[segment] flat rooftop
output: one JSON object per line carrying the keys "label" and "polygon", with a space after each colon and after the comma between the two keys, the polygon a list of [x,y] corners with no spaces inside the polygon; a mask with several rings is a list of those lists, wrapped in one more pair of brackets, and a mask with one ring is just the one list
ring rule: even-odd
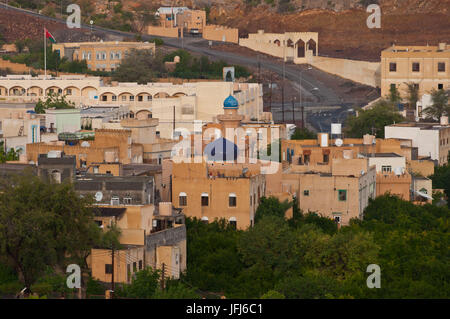
{"label": "flat rooftop", "polygon": [[429,53],[436,52],[434,53],[445,52],[450,53],[450,45],[446,44],[442,45],[441,46],[441,50],[439,46],[399,46],[397,45],[389,47],[382,51],[383,52],[392,52],[396,53],[400,52],[413,53]]}
{"label": "flat rooftop", "polygon": [[390,152],[392,153],[373,153],[363,154],[368,157],[376,158],[397,157],[404,157],[398,154],[394,153]]}
{"label": "flat rooftop", "polygon": [[436,122],[437,123],[416,123],[409,122],[407,123],[400,123],[389,125],[387,126],[390,127],[395,127],[414,128],[419,128],[422,130],[437,130],[446,129],[450,128],[450,124],[444,125],[442,125]]}

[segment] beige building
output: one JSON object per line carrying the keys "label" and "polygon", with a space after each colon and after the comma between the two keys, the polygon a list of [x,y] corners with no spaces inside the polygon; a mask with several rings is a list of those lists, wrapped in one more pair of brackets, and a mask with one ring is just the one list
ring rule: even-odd
{"label": "beige building", "polygon": [[407,87],[405,83],[413,83],[419,87],[419,99],[424,94],[429,92],[433,89],[442,89],[446,90],[450,88],[450,46],[445,43],[441,43],[437,46],[393,46],[382,51],[381,56],[381,95],[385,96],[389,94],[391,86],[395,86],[399,91],[402,97],[406,97]]}
{"label": "beige building", "polygon": [[234,225],[239,229],[245,229],[253,225],[255,213],[261,197],[265,196],[265,178],[260,172],[259,165],[224,163],[173,163],[172,172],[172,202],[174,207],[181,208],[186,216],[195,217],[206,222],[212,222],[216,219],[224,219]]}
{"label": "beige building", "polygon": [[96,71],[114,71],[120,64],[122,59],[133,49],[140,50],[144,49],[153,51],[154,54],[156,49],[155,43],[143,42],[120,42],[116,41],[104,42],[99,42],[62,43],[57,43],[52,46],[53,51],[59,52],[61,58],[66,57],[70,61],[78,61],[85,60],[89,69]]}
{"label": "beige building", "polygon": [[135,113],[141,110],[149,110],[154,117],[159,119],[157,130],[161,138],[172,138],[174,130],[183,129],[193,131],[195,123],[204,123],[213,121],[217,115],[222,113],[223,101],[231,94],[239,101],[239,113],[247,119],[260,119],[263,112],[263,89],[261,84],[253,83],[211,82],[213,81],[185,83],[178,85],[170,83],[149,83],[145,85],[139,85],[135,83],[114,83],[107,85],[98,77],[72,76],[64,76],[57,78],[32,77],[27,75],[12,75],[5,77],[0,77],[0,98],[8,102],[36,102],[52,92],[66,95],[68,100],[74,102],[77,107],[119,105],[127,107],[130,111]]}
{"label": "beige building", "polygon": [[299,207],[303,212],[315,212],[323,216],[335,220],[338,224],[347,225],[352,218],[357,218],[362,219],[364,210],[368,205],[370,198],[375,198],[376,194],[376,170],[375,166],[369,166],[367,158],[353,158],[351,159],[335,159],[331,165],[327,168],[318,169],[301,167],[300,165],[291,165],[275,175],[267,175],[267,183],[269,190],[267,194],[277,196],[286,193],[298,199]]}
{"label": "beige building", "polygon": [[318,56],[318,32],[285,32],[284,34],[274,33],[265,33],[264,30],[259,30],[258,33],[249,34],[247,38],[239,38],[239,45],[260,52],[281,58],[296,63],[305,63],[310,60],[315,56]]}
{"label": "beige building", "polygon": [[[147,266],[157,269],[164,269],[166,278],[179,278],[180,274],[186,270],[186,231],[184,223],[184,217],[179,210],[173,210],[171,203],[161,203],[156,207],[152,205],[97,206],[95,221],[105,231],[114,224],[122,231],[119,240],[122,247],[115,250],[114,257],[114,280],[118,283],[130,283],[134,274]],[[113,269],[111,250],[101,249],[92,249],[89,264],[94,278],[104,282],[111,282]]]}

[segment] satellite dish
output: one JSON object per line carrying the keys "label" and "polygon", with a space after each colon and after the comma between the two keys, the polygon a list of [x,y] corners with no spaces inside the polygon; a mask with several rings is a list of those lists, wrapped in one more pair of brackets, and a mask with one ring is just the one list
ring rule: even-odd
{"label": "satellite dish", "polygon": [[337,147],[341,147],[343,144],[343,140],[341,139],[336,139],[335,144]]}
{"label": "satellite dish", "polygon": [[243,169],[242,174],[244,175],[248,172],[248,168],[246,167],[244,168]]}
{"label": "satellite dish", "polygon": [[396,167],[394,170],[395,175],[399,176],[402,175],[402,171],[403,171],[401,167]]}
{"label": "satellite dish", "polygon": [[95,199],[98,203],[99,202],[102,200],[103,196],[102,192],[97,192],[95,195]]}
{"label": "satellite dish", "polygon": [[86,141],[84,141],[81,143],[81,147],[90,147],[90,143]]}

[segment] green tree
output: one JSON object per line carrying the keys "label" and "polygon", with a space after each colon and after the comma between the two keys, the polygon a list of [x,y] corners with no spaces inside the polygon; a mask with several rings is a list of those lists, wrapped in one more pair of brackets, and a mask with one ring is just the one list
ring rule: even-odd
{"label": "green tree", "polygon": [[292,207],[292,203],[289,203],[287,200],[282,203],[276,198],[274,197],[265,198],[267,197],[262,197],[255,213],[255,225],[261,219],[265,216],[274,216],[284,218],[287,210]]}
{"label": "green tree", "polygon": [[129,298],[144,299],[150,299],[154,297],[157,291],[159,284],[159,279],[161,275],[160,270],[155,270],[150,267],[146,267],[142,270],[136,272],[132,279],[131,284],[125,285],[118,289],[118,295]]}
{"label": "green tree", "polygon": [[54,93],[49,93],[45,101],[41,100],[37,103],[35,107],[35,112],[38,114],[44,114],[46,109],[71,109],[75,108],[75,104],[72,102],[66,100],[66,96]]}
{"label": "green tree", "polygon": [[317,134],[311,131],[306,128],[296,128],[292,136],[291,135],[291,140],[300,140],[311,139],[315,139],[317,138]]}
{"label": "green tree", "polygon": [[401,97],[399,92],[396,86],[392,85],[390,88],[388,97],[388,101],[390,101],[392,105],[395,105],[401,102]]}
{"label": "green tree", "polygon": [[423,113],[435,120],[439,121],[442,116],[450,116],[450,106],[448,102],[449,97],[447,92],[441,89],[437,90],[434,89],[431,91],[432,105],[424,109]]}
{"label": "green tree", "polygon": [[415,109],[416,107],[417,102],[419,98],[419,87],[417,84],[410,82],[404,84],[408,85],[407,86],[407,90],[408,94],[407,99],[409,106],[410,109]]}
{"label": "green tree", "polygon": [[347,119],[345,127],[345,130],[349,137],[360,138],[365,134],[375,134],[377,138],[384,138],[384,127],[404,120],[403,116],[388,102],[386,100],[382,100],[375,104],[371,109],[358,111],[358,116],[352,116]]}
{"label": "green tree", "polygon": [[145,84],[153,81],[158,77],[165,72],[163,58],[160,52],[158,50],[154,55],[152,50],[132,50],[129,54],[125,56],[120,65],[113,74],[113,80],[123,82],[136,82],[140,84]]}
{"label": "green tree", "polygon": [[60,273],[64,271],[67,264],[76,263],[86,268],[86,259],[94,245],[100,241],[101,231],[93,221],[93,212],[90,206],[90,201],[80,198],[71,184],[49,184],[44,182],[27,170],[23,175],[0,178],[0,253],[5,256],[8,263],[17,273],[20,280],[29,288],[45,271],[49,267]]}

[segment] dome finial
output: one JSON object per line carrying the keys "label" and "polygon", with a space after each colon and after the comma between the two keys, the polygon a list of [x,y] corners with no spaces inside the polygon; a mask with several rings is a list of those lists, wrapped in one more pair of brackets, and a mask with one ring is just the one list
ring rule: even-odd
{"label": "dome finial", "polygon": [[239,103],[236,98],[231,95],[229,95],[225,100],[223,104],[225,109],[237,109],[239,107]]}

